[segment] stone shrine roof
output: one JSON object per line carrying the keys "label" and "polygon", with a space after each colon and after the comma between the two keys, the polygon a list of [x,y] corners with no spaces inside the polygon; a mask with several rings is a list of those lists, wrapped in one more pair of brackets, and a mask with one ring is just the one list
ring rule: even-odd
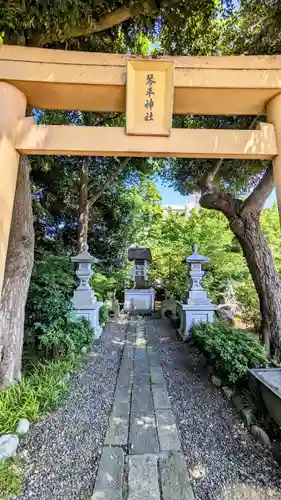
{"label": "stone shrine roof", "polygon": [[128,252],[128,258],[130,261],[137,260],[142,260],[151,261],[152,259],[151,252],[149,248],[137,247],[132,247],[134,248],[130,248]]}

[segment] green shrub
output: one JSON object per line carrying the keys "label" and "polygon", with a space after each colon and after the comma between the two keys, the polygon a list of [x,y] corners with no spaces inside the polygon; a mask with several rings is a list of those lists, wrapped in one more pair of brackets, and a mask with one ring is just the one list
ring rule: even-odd
{"label": "green shrub", "polygon": [[211,359],[219,373],[228,381],[232,383],[236,383],[243,380],[247,375],[249,368],[265,367],[269,360],[265,348],[256,340],[245,331],[235,329],[221,322],[218,321],[212,324],[202,324],[194,326],[191,330],[191,337],[193,341],[204,354]]}
{"label": "green shrub", "polygon": [[258,296],[253,283],[250,277],[244,280],[236,286],[235,290],[235,294],[238,301],[241,307],[242,311],[242,318],[245,323],[249,324],[253,324],[256,330],[259,330],[260,326],[260,310]]}
{"label": "green shrub", "polygon": [[[52,349],[53,341],[56,334],[61,338],[63,336],[62,329],[68,337],[69,331],[68,318],[71,311],[71,298],[75,286],[75,282],[73,268],[68,258],[55,256],[47,252],[37,253],[28,295],[25,318],[24,355],[24,361],[26,365],[30,360],[35,361],[36,359],[51,358],[53,354]],[[53,339],[49,349],[46,342],[47,338]],[[42,350],[43,345],[47,348]]]}
{"label": "green shrub", "polygon": [[106,325],[108,323],[109,313],[107,306],[104,304],[100,307],[99,312],[99,323],[102,325]]}
{"label": "green shrub", "polygon": [[69,317],[59,317],[50,325],[40,325],[41,334],[40,337],[40,346],[45,347],[48,352],[51,352],[51,356],[56,359],[60,359],[76,353],[79,353],[82,347],[92,345],[94,338],[94,332],[89,321],[84,318],[73,320]]}
{"label": "green shrub", "polygon": [[75,285],[73,267],[67,257],[58,257],[46,252],[42,252],[37,255],[30,286],[26,310],[24,349],[24,360],[26,369],[31,362],[42,359],[59,359],[81,351],[81,347],[91,345],[94,337],[94,333],[89,322],[85,319],[73,320],[71,310],[71,299]]}

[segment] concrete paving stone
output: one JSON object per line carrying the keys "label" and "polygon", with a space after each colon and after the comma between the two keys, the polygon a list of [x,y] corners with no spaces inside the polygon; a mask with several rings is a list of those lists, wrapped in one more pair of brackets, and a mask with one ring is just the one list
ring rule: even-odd
{"label": "concrete paving stone", "polygon": [[171,407],[169,397],[166,388],[159,386],[153,385],[152,388],[153,397],[154,407],[156,410],[167,409],[171,409]]}
{"label": "concrete paving stone", "polygon": [[162,368],[159,364],[159,366],[151,366],[150,370],[151,374],[151,376],[152,384],[165,386],[165,381]]}
{"label": "concrete paving stone", "polygon": [[123,351],[123,360],[128,359],[132,359],[134,355],[134,347],[131,345],[126,344]]}
{"label": "concrete paving stone", "polygon": [[131,414],[130,431],[129,437],[130,451],[131,454],[142,454],[149,453],[156,454],[159,452],[159,448],[156,425],[155,418],[153,414]]}
{"label": "concrete paving stone", "polygon": [[121,403],[114,403],[112,407],[111,416],[118,417],[125,417],[129,418],[130,406],[130,401],[128,400],[127,402]]}
{"label": "concrete paving stone", "polygon": [[134,373],[136,374],[145,373],[150,374],[150,367],[147,361],[141,361],[135,360],[134,365]]}
{"label": "concrete paving stone", "polygon": [[173,499],[180,500],[194,500],[194,495],[186,465],[183,453],[180,452],[176,453],[172,453],[165,457],[163,455],[159,460],[159,468],[162,491],[162,496],[163,500],[169,500]]}
{"label": "concrete paving stone", "polygon": [[157,429],[158,433],[160,448],[161,451],[177,451],[181,450],[181,446],[176,425],[173,414],[171,410],[155,410],[156,417]]}
{"label": "concrete paving stone", "polygon": [[129,476],[128,481],[129,493],[128,500],[160,500],[160,496],[158,476],[157,459],[157,455],[146,454],[142,455],[132,455],[129,459]]}
{"label": "concrete paving stone", "polygon": [[129,373],[120,373],[117,379],[117,388],[125,388],[129,389],[131,387],[133,380],[133,372],[129,372]]}
{"label": "concrete paving stone", "polygon": [[147,387],[150,385],[151,379],[149,374],[147,373],[139,373],[141,374],[135,373],[133,376],[133,383],[134,387],[139,387],[139,388],[143,387]]}
{"label": "concrete paving stone", "polygon": [[120,448],[108,447],[104,447],[95,483],[94,491],[91,500],[122,500],[123,496],[124,464],[124,451]]}
{"label": "concrete paving stone", "polygon": [[140,361],[147,362],[147,355],[146,348],[144,347],[136,347],[135,350],[135,361]]}
{"label": "concrete paving stone", "polygon": [[130,401],[131,395],[131,387],[129,386],[119,386],[117,385],[115,392],[114,398],[114,402],[115,404],[120,403],[125,403]]}
{"label": "concrete paving stone", "polygon": [[152,394],[148,385],[146,386],[133,388],[132,392],[131,407],[131,412],[134,413],[145,412],[149,413],[153,413],[153,405]]}
{"label": "concrete paving stone", "polygon": [[109,426],[106,435],[105,441],[105,445],[117,446],[126,445],[128,441],[129,419],[129,415],[124,416],[120,415],[111,415],[109,421]]}

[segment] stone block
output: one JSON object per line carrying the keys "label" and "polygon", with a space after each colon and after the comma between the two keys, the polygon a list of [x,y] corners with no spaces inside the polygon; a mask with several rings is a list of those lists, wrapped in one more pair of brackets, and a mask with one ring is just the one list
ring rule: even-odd
{"label": "stone block", "polygon": [[165,386],[165,379],[163,373],[162,367],[160,365],[158,366],[151,366],[151,367],[150,371],[151,375],[152,384]]}
{"label": "stone block", "polygon": [[231,400],[234,394],[234,392],[230,387],[226,386],[224,386],[223,388],[222,386],[222,391],[224,396],[227,400]]}
{"label": "stone block", "polygon": [[126,403],[130,401],[131,395],[131,388],[128,386],[117,386],[114,397],[114,403],[117,404],[122,403]]}
{"label": "stone block", "polygon": [[155,454],[159,453],[159,449],[157,433],[155,418],[153,414],[131,414],[130,430],[129,439],[130,449],[130,453],[134,455],[150,453]]}
{"label": "stone block", "polygon": [[133,377],[133,381],[134,387],[138,387],[140,388],[145,387],[149,387],[151,379],[149,373],[134,373]]}
{"label": "stone block", "polygon": [[157,455],[146,454],[142,455],[132,455],[129,459],[129,481],[128,479],[129,493],[128,500],[142,500],[146,499],[153,500],[160,500],[160,496],[157,463]]}
{"label": "stone block", "polygon": [[271,442],[269,437],[265,431],[261,428],[255,425],[254,424],[251,428],[251,433],[255,439],[257,441],[265,446],[269,448],[271,447]]}
{"label": "stone block", "polygon": [[123,496],[124,463],[124,451],[120,448],[104,447],[98,471],[93,494],[90,500],[122,500]]}
{"label": "stone block", "polygon": [[211,376],[211,381],[214,386],[220,388],[222,384],[222,382],[220,378],[214,375]]}
{"label": "stone block", "polygon": [[153,397],[154,407],[156,410],[167,409],[171,409],[170,403],[167,391],[164,387],[158,386],[153,385],[152,387]]}
{"label": "stone block", "polygon": [[127,445],[128,439],[129,420],[129,416],[124,416],[110,415],[109,425],[105,440],[105,445],[118,446]]}
{"label": "stone block", "polygon": [[17,425],[16,430],[16,434],[20,435],[20,436],[24,435],[28,432],[30,425],[29,419],[23,418],[21,419],[20,419]]}
{"label": "stone block", "polygon": [[19,439],[17,435],[9,434],[4,435],[0,436],[0,460],[5,460],[9,458],[14,456],[16,454],[17,448],[19,444]]}
{"label": "stone block", "polygon": [[159,466],[162,489],[162,496],[163,500],[194,500],[194,495],[189,476],[183,454],[179,452],[170,454],[166,457],[160,457]]}
{"label": "stone block", "polygon": [[146,385],[146,386],[138,388],[134,388],[132,392],[131,407],[131,412],[134,413],[152,413],[153,411],[153,407],[152,394],[150,390],[148,385]]}
{"label": "stone block", "polygon": [[178,434],[177,426],[176,425],[173,414],[171,410],[156,410],[156,421],[159,440],[160,448],[161,451],[177,451],[181,450],[181,446]]}

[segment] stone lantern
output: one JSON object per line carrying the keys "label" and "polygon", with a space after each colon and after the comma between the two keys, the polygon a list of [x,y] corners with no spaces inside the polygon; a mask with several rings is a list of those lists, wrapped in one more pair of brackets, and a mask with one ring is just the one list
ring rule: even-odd
{"label": "stone lantern", "polygon": [[201,266],[209,262],[209,259],[198,254],[198,249],[197,245],[194,245],[193,250],[193,254],[188,257],[185,262],[189,265],[189,272],[191,280],[191,286],[189,290],[187,299],[185,303],[181,305],[181,324],[179,332],[183,339],[187,341],[190,336],[190,330],[193,324],[204,322],[213,322],[214,314],[216,307],[209,299],[201,284],[202,279],[205,273]]}
{"label": "stone lantern", "polygon": [[72,300],[74,315],[77,317],[84,317],[89,320],[95,332],[96,337],[99,337],[101,333],[101,327],[99,323],[99,309],[103,303],[97,300],[92,289],[89,284],[89,278],[93,275],[92,264],[96,263],[99,261],[92,256],[91,256],[88,250],[88,245],[86,244],[83,249],[78,255],[71,258],[72,262],[76,263],[77,265],[76,275],[80,281],[78,286],[74,293]]}

